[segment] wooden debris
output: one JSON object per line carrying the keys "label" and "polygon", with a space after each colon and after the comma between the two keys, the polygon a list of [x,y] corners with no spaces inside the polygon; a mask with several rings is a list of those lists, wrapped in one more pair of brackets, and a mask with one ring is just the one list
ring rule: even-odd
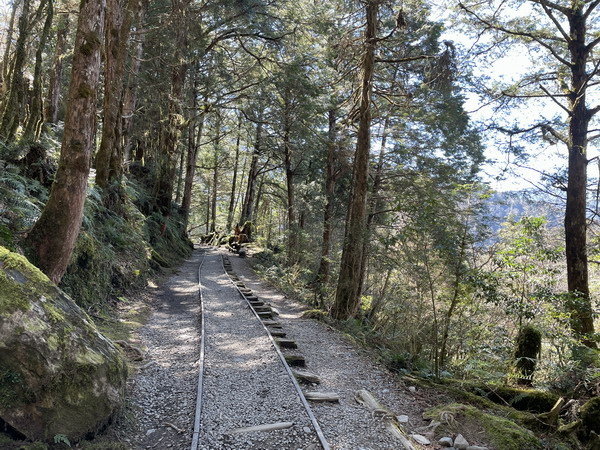
{"label": "wooden debris", "polygon": [[250,301],[257,301],[258,299],[258,297],[254,295],[248,294],[249,295],[244,294],[247,300]]}
{"label": "wooden debris", "polygon": [[557,400],[557,401],[553,407],[550,411],[545,413],[537,414],[535,417],[550,427],[554,427],[558,425],[559,414],[563,407],[565,403],[565,399],[562,397]]}
{"label": "wooden debris", "polygon": [[253,309],[258,313],[266,312],[271,313],[272,313],[271,307],[267,306],[266,307],[263,303],[263,306],[256,305],[252,305]]}
{"label": "wooden debris", "polygon": [[318,402],[339,402],[340,398],[338,394],[330,392],[305,392],[304,395],[307,400]]}
{"label": "wooden debris", "polygon": [[372,394],[371,394],[366,390],[362,389],[355,393],[355,398],[357,402],[367,407],[375,417],[384,417],[395,418],[395,415],[384,406],[379,403]]}
{"label": "wooden debris", "polygon": [[404,432],[396,422],[392,421],[386,421],[385,427],[390,433],[400,441],[405,450],[417,450],[414,446],[406,436]]}
{"label": "wooden debris", "polygon": [[263,324],[266,326],[276,328],[282,328],[281,323],[273,320],[263,320]]}
{"label": "wooden debris", "polygon": [[303,356],[299,355],[284,355],[285,359],[287,363],[291,366],[296,367],[304,367],[306,363],[305,364],[305,359]]}
{"label": "wooden debris", "polygon": [[287,335],[286,332],[279,330],[271,330],[269,331],[271,335],[271,336],[276,337],[284,337]]}
{"label": "wooden debris", "polygon": [[279,423],[259,425],[234,429],[227,432],[224,434],[240,434],[250,432],[264,432],[285,429],[290,428],[295,424],[291,422],[279,422]]}
{"label": "wooden debris", "polygon": [[182,434],[184,433],[184,430],[179,428],[173,424],[168,422],[164,422],[166,423],[163,423],[163,426],[172,428],[172,429],[176,431],[177,433]]}
{"label": "wooden debris", "polygon": [[320,378],[315,374],[311,372],[294,369],[292,369],[292,372],[297,379],[308,382],[318,384],[321,382]]}
{"label": "wooden debris", "polygon": [[290,339],[275,339],[275,341],[280,347],[285,348],[291,349],[295,349],[298,347],[295,341]]}
{"label": "wooden debris", "polygon": [[366,390],[363,389],[356,392],[355,395],[355,399],[361,404],[367,407],[375,417],[380,417],[385,422],[385,426],[388,431],[401,442],[405,449],[410,450],[416,450],[399,423],[398,422],[394,413],[393,413],[379,402],[373,395]]}
{"label": "wooden debris", "polygon": [[268,312],[257,312],[257,315],[262,319],[266,318],[270,319],[272,318],[272,314],[269,310]]}

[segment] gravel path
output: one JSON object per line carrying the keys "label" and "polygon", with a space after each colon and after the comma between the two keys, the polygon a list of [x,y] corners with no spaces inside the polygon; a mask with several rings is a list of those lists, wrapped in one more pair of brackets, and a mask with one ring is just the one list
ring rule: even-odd
{"label": "gravel path", "polygon": [[119,426],[118,432],[132,449],[189,449],[191,445],[198,374],[198,361],[200,336],[198,319],[200,312],[198,285],[198,267],[203,256],[201,251],[196,251],[181,267],[177,273],[152,294],[156,297],[156,309],[150,320],[139,332],[140,346],[148,351],[141,367],[130,380],[126,418]]}
{"label": "gravel path", "polygon": [[[199,449],[208,450],[262,449],[267,450],[315,450],[320,448],[312,424],[265,331],[223,270],[221,258],[225,251],[208,248],[201,274],[201,279],[205,317],[205,368]],[[130,381],[128,405],[124,420],[114,427],[113,434],[133,449],[190,449],[193,434],[200,351],[200,302],[197,270],[204,254],[197,250],[161,288],[156,290],[156,310],[149,322],[139,330],[139,345],[147,350],[146,358]],[[366,389],[396,414],[409,415],[408,430],[423,425],[420,415],[430,401],[418,392],[412,392],[392,374],[338,332],[323,323],[301,318],[304,307],[292,301],[258,278],[250,268],[246,259],[230,256],[234,271],[259,298],[277,308],[280,313],[278,320],[289,337],[297,342],[299,349],[285,352],[304,355],[307,368],[321,377],[320,385],[304,386],[305,391],[334,392],[340,396],[339,403],[311,403],[312,409],[332,450],[376,450],[403,449],[402,445],[385,430],[383,422],[355,400],[356,390]],[[275,431],[230,433],[237,428],[269,424],[293,422],[290,428]]]}
{"label": "gravel path", "polygon": [[[204,263],[201,276],[204,308],[206,345],[205,350],[204,392],[202,416],[202,426],[199,449],[304,449],[317,442],[310,420],[289,378],[260,322],[256,319],[223,270],[220,255],[210,250]],[[227,433],[233,429],[282,422],[294,423],[291,428],[276,431],[233,434]]]}
{"label": "gravel path", "polygon": [[[341,450],[378,450],[403,449],[402,445],[384,428],[383,422],[355,400],[355,392],[364,388],[371,393],[383,404],[397,415],[408,415],[410,420],[405,428],[412,429],[425,425],[421,417],[422,411],[429,405],[429,399],[417,392],[411,392],[406,385],[384,367],[374,361],[371,355],[355,346],[352,342],[340,333],[322,322],[302,318],[301,314],[306,308],[283,295],[267,283],[261,281],[249,266],[247,259],[231,257],[233,269],[245,283],[260,299],[273,305],[280,313],[279,321],[288,337],[296,340],[299,348],[294,353],[303,355],[306,359],[306,369],[318,375],[321,379],[321,383],[306,389],[327,392],[334,392],[340,395],[340,403],[312,403],[311,407],[332,449]],[[416,448],[428,448],[417,445],[413,443]]]}

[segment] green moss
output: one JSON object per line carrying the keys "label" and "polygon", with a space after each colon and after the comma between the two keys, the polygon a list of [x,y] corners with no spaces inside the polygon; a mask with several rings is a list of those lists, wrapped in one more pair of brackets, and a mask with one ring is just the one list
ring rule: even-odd
{"label": "green moss", "polygon": [[0,407],[7,409],[15,405],[19,399],[19,387],[22,383],[22,378],[21,374],[10,369],[7,369],[0,372]]}
{"label": "green moss", "polygon": [[438,428],[438,432],[443,434],[450,433],[463,433],[468,440],[470,435],[465,429],[477,434],[482,431],[483,435],[478,435],[477,439],[485,440],[495,448],[506,450],[539,449],[543,448],[542,442],[530,431],[524,428],[514,422],[503,417],[496,416],[483,411],[470,405],[458,404],[454,403],[433,408],[426,411],[423,417],[442,422],[442,425]]}
{"label": "green moss", "polygon": [[29,299],[32,296],[41,297],[43,296],[48,297],[52,295],[56,292],[56,287],[41,271],[34,266],[24,256],[11,252],[6,248],[0,246],[0,315],[8,315],[17,310],[28,311],[31,307]]}
{"label": "green moss", "polygon": [[582,427],[585,437],[589,436],[592,431],[596,433],[600,433],[600,397],[594,397],[585,403],[581,408],[580,415]]}
{"label": "green moss", "polygon": [[[508,405],[520,411],[526,411],[534,413],[541,413],[550,411],[558,399],[557,395],[550,392],[533,389],[523,388],[517,388],[510,386],[472,381],[457,380],[451,379],[444,379],[439,382],[450,387],[452,391],[458,393],[466,395],[470,393],[480,397],[488,399],[499,405]],[[469,397],[470,401],[473,397]]]}

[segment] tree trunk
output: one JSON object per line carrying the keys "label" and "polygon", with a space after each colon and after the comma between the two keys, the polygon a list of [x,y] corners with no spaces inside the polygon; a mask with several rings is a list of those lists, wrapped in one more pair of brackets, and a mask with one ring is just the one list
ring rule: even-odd
{"label": "tree trunk", "polygon": [[230,201],[228,209],[228,214],[226,228],[227,232],[231,230],[232,228],[233,219],[235,207],[236,193],[236,189],[238,172],[240,145],[241,136],[242,116],[240,115],[238,119],[238,129],[236,141],[235,154],[233,173],[231,194]]}
{"label": "tree trunk", "polygon": [[102,41],[106,4],[105,0],[85,0],[81,3],[76,36],[63,140],[58,169],[48,200],[40,217],[27,238],[27,243],[33,254],[33,259],[46,275],[57,284],[66,271],[81,226],[93,145],[93,139],[95,127],[96,101],[100,71]]}
{"label": "tree trunk", "polygon": [[[138,84],[137,79],[139,74],[143,54],[145,33],[135,35],[135,43],[132,52],[132,59],[126,85],[123,96],[122,117],[123,149],[123,159],[126,164],[130,161],[131,157],[133,121],[135,113],[137,101],[137,90]],[[148,0],[142,0],[139,5],[136,16],[136,24],[138,30],[142,28],[144,23],[144,19],[148,5]]]}
{"label": "tree trunk", "polygon": [[292,266],[298,261],[298,225],[296,222],[296,209],[295,200],[294,171],[292,157],[292,151],[290,139],[291,127],[291,119],[288,104],[290,103],[286,100],[284,115],[283,145],[284,149],[284,167],[286,178],[287,210],[288,232],[287,259],[288,266]]}
{"label": "tree trunk", "polygon": [[155,185],[155,195],[156,209],[166,217],[170,214],[173,195],[176,165],[178,151],[177,144],[181,129],[186,125],[181,109],[182,95],[188,66],[185,57],[188,45],[188,7],[191,0],[173,0],[173,14],[175,18],[174,24],[177,36],[176,48],[174,58],[175,64],[172,71],[171,86],[169,97],[169,109],[166,123],[161,132],[161,141],[158,178]]}
{"label": "tree trunk", "polygon": [[594,326],[588,279],[586,197],[587,177],[587,150],[590,113],[586,106],[586,86],[589,80],[586,71],[586,63],[590,55],[585,42],[586,34],[586,20],[582,14],[583,4],[570,15],[571,42],[569,47],[571,54],[571,86],[569,96],[569,108],[571,112],[569,127],[569,146],[567,198],[564,224],[565,228],[568,289],[570,296],[567,307],[571,315],[571,326],[575,337],[588,347],[597,348],[594,339]]}
{"label": "tree trunk", "polygon": [[24,80],[23,74],[25,65],[26,53],[26,42],[28,37],[29,25],[28,17],[31,4],[31,0],[23,0],[22,12],[18,22],[19,34],[16,44],[14,62],[10,71],[10,75],[6,81],[7,85],[7,91],[0,122],[0,137],[8,142],[14,140],[16,132],[23,114]]}
{"label": "tree trunk", "polygon": [[96,184],[103,189],[104,200],[110,208],[118,207],[122,201],[121,182],[123,163],[122,128],[122,104],[125,69],[125,64],[127,56],[127,46],[129,39],[132,17],[137,4],[137,0],[107,0],[107,8],[105,42],[105,68],[102,135],[99,149],[96,155]]}
{"label": "tree trunk", "polygon": [[215,127],[216,133],[216,137],[214,145],[214,159],[212,187],[211,208],[211,231],[214,232],[216,231],[216,219],[218,191],[219,165],[220,140],[221,126],[221,120],[219,115]]}
{"label": "tree trunk", "polygon": [[30,113],[26,123],[23,135],[24,140],[34,141],[38,139],[41,133],[43,122],[42,79],[42,71],[43,55],[51,28],[54,13],[53,0],[45,0],[40,2],[38,10],[41,16],[42,9],[46,6],[46,17],[36,52],[33,83],[33,87],[31,101]]}
{"label": "tree trunk", "polygon": [[5,87],[6,87],[8,79],[10,78],[10,51],[12,47],[12,42],[14,30],[14,24],[18,7],[20,2],[18,0],[14,0],[12,4],[11,15],[8,27],[6,40],[5,43],[4,54],[2,62],[2,68],[1,79],[3,88],[0,94],[4,94],[6,91]]}
{"label": "tree trunk", "polygon": [[58,25],[57,36],[52,69],[50,73],[46,103],[45,118],[46,122],[56,124],[58,121],[58,116],[61,88],[61,80],[63,68],[63,60],[66,48],[69,25],[69,14],[64,14],[61,18]]}
{"label": "tree trunk", "polygon": [[316,278],[320,307],[323,307],[324,295],[325,288],[329,282],[330,274],[330,255],[332,225],[333,207],[335,199],[335,181],[336,139],[336,110],[332,108],[328,113],[328,135],[325,192],[326,202],[323,214],[323,228],[321,254],[320,262]]}
{"label": "tree trunk", "polygon": [[262,130],[263,125],[260,121],[258,124],[257,122],[256,138],[251,160],[246,191],[242,208],[240,223],[242,226],[245,222],[253,220],[253,208],[255,197],[257,179],[259,172],[258,161],[261,150]]}
{"label": "tree trunk", "polygon": [[336,293],[336,298],[331,313],[336,320],[344,320],[355,315],[360,305],[360,290],[361,267],[363,248],[363,241],[366,237],[366,202],[367,198],[370,143],[371,105],[372,83],[375,58],[375,47],[378,7],[379,2],[375,0],[366,0],[366,10],[365,49],[361,69],[362,75],[360,92],[359,119],[359,124],[353,174],[353,185],[352,197],[350,202],[346,233],[340,266],[340,273]]}
{"label": "tree trunk", "polygon": [[[200,140],[202,138],[204,122],[206,113],[204,109],[200,114],[197,133],[193,132],[196,125],[193,121],[190,124],[190,133],[197,136],[189,140],[186,162],[186,168],[183,195],[181,206],[181,212],[183,216],[185,225],[188,223],[192,199],[192,191],[194,180]],[[192,90],[192,108],[195,112],[197,108],[197,79],[194,82],[194,87]]]}

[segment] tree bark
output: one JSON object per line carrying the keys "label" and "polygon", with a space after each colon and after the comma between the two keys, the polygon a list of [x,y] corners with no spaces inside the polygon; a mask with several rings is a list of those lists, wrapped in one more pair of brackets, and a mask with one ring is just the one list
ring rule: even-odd
{"label": "tree bark", "polygon": [[102,133],[100,146],[96,155],[96,185],[103,189],[104,200],[109,207],[116,208],[122,201],[121,182],[123,163],[122,128],[122,102],[124,87],[125,65],[132,18],[134,10],[139,2],[135,0],[107,0],[107,7],[105,41],[105,66]]}
{"label": "tree bark", "polygon": [[330,257],[333,211],[336,178],[335,173],[336,147],[337,143],[336,132],[336,110],[332,108],[328,113],[328,132],[327,155],[325,189],[326,204],[323,213],[323,227],[321,253],[320,262],[316,277],[316,281],[320,306],[323,307],[324,295],[325,288],[329,282],[330,274]]}
{"label": "tree bark", "polygon": [[[195,135],[189,141],[186,163],[186,168],[184,186],[181,208],[181,212],[183,216],[185,225],[188,223],[192,199],[192,191],[194,180],[199,148],[199,143],[203,133],[203,129],[206,112],[204,110],[200,112],[199,123],[197,126],[197,134],[195,130],[196,125],[193,120],[190,124],[190,134]],[[195,79],[192,91],[192,109],[195,111],[197,107],[197,97],[198,93],[197,86],[198,82]]]}
{"label": "tree bark", "polygon": [[567,195],[564,225],[565,226],[567,274],[568,286],[570,297],[567,306],[571,315],[571,326],[575,337],[588,347],[597,348],[594,338],[594,327],[588,277],[586,198],[587,178],[587,150],[589,126],[591,115],[586,106],[586,87],[589,80],[586,71],[586,67],[590,54],[586,42],[586,20],[583,14],[583,4],[573,9],[569,19],[571,41],[569,47],[571,58],[571,85],[569,95],[569,109],[571,113],[569,128],[568,153],[569,151]]}
{"label": "tree bark", "polygon": [[58,283],[66,271],[81,225],[91,159],[95,126],[96,102],[101,62],[102,37],[104,30],[105,0],[82,0],[80,8],[74,51],[72,73],[68,97],[68,105],[58,170],[48,200],[40,217],[27,238],[27,243],[33,254],[33,260],[52,281]]}
{"label": "tree bark", "polygon": [[295,187],[292,149],[291,144],[291,116],[289,99],[286,97],[284,101],[283,134],[284,167],[286,179],[287,209],[288,235],[287,262],[290,267],[294,265],[298,259],[298,225],[296,222]]}
{"label": "tree bark", "polygon": [[7,92],[5,101],[3,107],[0,123],[0,137],[8,142],[13,140],[23,114],[24,80],[23,75],[26,56],[26,43],[28,36],[29,21],[28,18],[31,4],[31,0],[23,0],[22,12],[18,22],[19,34],[16,44],[14,61],[7,82]]}
{"label": "tree bark", "polygon": [[361,79],[359,112],[359,124],[353,174],[353,188],[341,261],[335,301],[331,313],[336,320],[344,320],[355,315],[360,305],[360,291],[361,265],[363,249],[363,241],[366,237],[366,213],[370,144],[371,107],[372,82],[374,69],[377,20],[379,2],[375,0],[366,0],[366,18],[367,22],[364,41],[365,49],[361,69]]}
{"label": "tree bark", "polygon": [[50,73],[46,103],[45,118],[46,122],[56,124],[58,121],[58,115],[61,92],[61,80],[63,68],[63,60],[66,48],[69,25],[69,14],[64,14],[60,19],[58,27],[52,69]]}
{"label": "tree bark", "polygon": [[[140,70],[144,47],[144,42],[145,34],[143,33],[135,36],[134,46],[133,46],[131,63],[123,96],[122,117],[123,149],[123,158],[126,165],[131,159],[132,137],[132,133],[137,100],[137,91],[138,85],[137,78]],[[148,7],[148,0],[144,0],[140,2],[135,19],[138,31],[143,27],[146,11]]]}
{"label": "tree bark", "polygon": [[212,187],[211,206],[211,231],[216,232],[217,201],[218,195],[219,167],[220,166],[219,159],[220,142],[221,124],[221,119],[219,115],[215,126],[216,136],[214,146],[214,159]]}
{"label": "tree bark", "polygon": [[5,88],[8,80],[10,76],[10,51],[12,47],[12,42],[14,30],[14,24],[18,7],[20,2],[18,0],[14,0],[12,4],[11,16],[8,27],[2,63],[2,81],[2,87],[3,85],[2,93],[6,92]]}
{"label": "tree bark", "polygon": [[46,7],[46,17],[36,52],[32,94],[30,112],[29,116],[25,125],[23,136],[24,140],[30,140],[34,141],[38,139],[41,133],[43,122],[42,80],[42,71],[43,55],[48,37],[50,32],[54,14],[53,0],[44,0],[40,2],[39,11]]}
{"label": "tree bark", "polygon": [[156,208],[164,217],[170,214],[173,195],[176,165],[178,151],[177,144],[181,130],[186,124],[181,108],[183,90],[188,66],[185,56],[188,46],[188,8],[191,0],[173,0],[174,25],[176,29],[176,47],[174,57],[175,64],[172,71],[168,115],[166,123],[161,132],[161,140],[158,176],[155,186],[155,198]]}
{"label": "tree bark", "polygon": [[233,221],[235,207],[236,193],[239,161],[240,145],[241,136],[242,116],[240,115],[238,119],[238,128],[237,132],[233,173],[231,193],[227,219],[226,230],[227,232],[231,230]]}
{"label": "tree bark", "polygon": [[258,163],[262,142],[262,122],[257,122],[256,139],[251,159],[245,196],[244,198],[240,220],[240,225],[243,225],[245,222],[253,220],[253,209],[255,197],[257,179],[259,172]]}

